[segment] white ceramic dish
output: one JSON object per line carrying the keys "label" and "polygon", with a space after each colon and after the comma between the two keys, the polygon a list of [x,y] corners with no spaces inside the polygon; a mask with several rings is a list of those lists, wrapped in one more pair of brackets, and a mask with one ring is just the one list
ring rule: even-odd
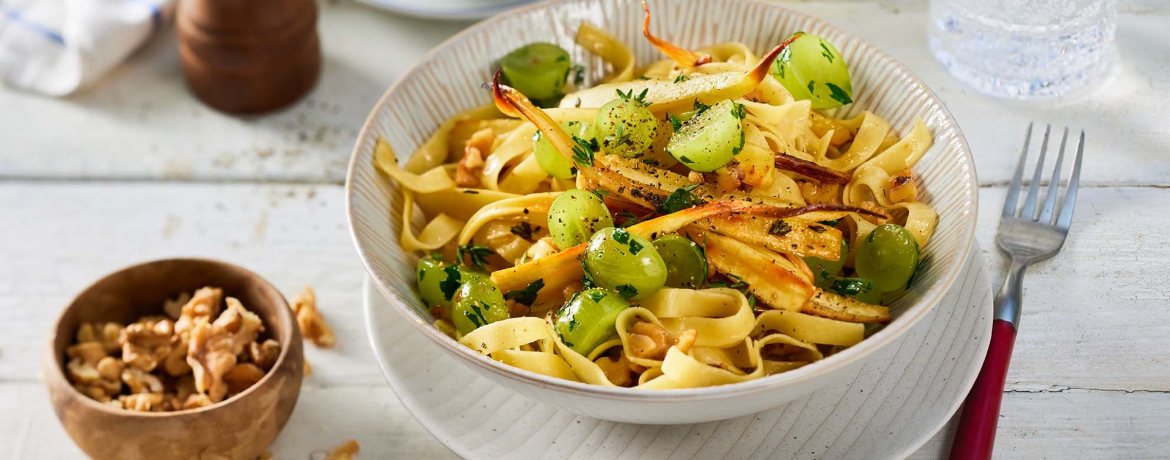
{"label": "white ceramic dish", "polygon": [[983,254],[976,250],[953,287],[937,307],[894,344],[869,358],[864,368],[843,380],[790,403],[760,413],[720,422],[666,426],[621,424],[581,416],[518,396],[461,365],[402,319],[401,313],[376,292],[368,279],[364,289],[368,334],[382,369],[401,401],[422,425],[447,447],[464,458],[525,460],[539,458],[580,459],[717,459],[721,458],[880,459],[903,458],[919,449],[947,422],[960,405],[978,373],[990,339],[992,292]]}
{"label": "white ceramic dish", "polygon": [[371,166],[375,139],[384,136],[404,160],[447,116],[490,100],[480,84],[490,79],[490,62],[519,45],[535,41],[554,41],[569,50],[575,62],[585,62],[593,80],[605,73],[600,62],[572,44],[577,24],[590,19],[630,45],[642,65],[662,57],[640,36],[642,13],[638,0],[576,0],[523,7],[474,26],[442,44],[385,93],[369,117],[356,144],[347,179],[347,209],[351,230],[359,253],[376,287],[412,324],[454,358],[497,383],[548,404],[580,414],[608,420],[639,423],[690,423],[732,418],[780,405],[847,379],[864,366],[870,356],[890,346],[922,319],[950,288],[971,251],[976,218],[977,182],[969,149],[955,121],[935,95],[921,81],[896,61],[858,39],[821,21],[774,4],[750,0],[651,0],[655,30],[682,46],[692,47],[729,40],[739,40],[756,50],[765,50],[799,29],[822,36],[835,43],[850,64],[856,102],[843,110],[843,117],[870,110],[888,119],[896,130],[905,135],[915,118],[921,118],[934,133],[934,145],[916,168],[925,198],[941,215],[938,230],[924,250],[928,263],[911,290],[892,304],[893,320],[886,328],[856,346],[814,364],[778,375],[733,385],[685,390],[649,391],[599,387],[555,379],[513,368],[480,356],[431,327],[432,319],[413,289],[415,256],[404,253],[398,245],[402,195]]}
{"label": "white ceramic dish", "polygon": [[537,0],[358,0],[365,3],[399,14],[430,19],[450,21],[477,20],[491,16]]}

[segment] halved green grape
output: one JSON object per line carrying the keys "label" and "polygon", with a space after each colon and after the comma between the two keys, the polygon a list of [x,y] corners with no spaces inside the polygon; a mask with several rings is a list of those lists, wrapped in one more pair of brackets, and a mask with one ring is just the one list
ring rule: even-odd
{"label": "halved green grape", "polygon": [[598,230],[614,226],[612,217],[604,202],[594,193],[580,189],[574,189],[563,192],[551,205],[548,214],[548,228],[554,243],[559,248],[563,250],[588,241]]}
{"label": "halved green grape", "polygon": [[590,240],[585,254],[584,267],[591,280],[599,286],[613,291],[624,298],[643,299],[650,297],[665,284],[667,273],[666,264],[652,243],[644,237],[631,233],[627,230],[610,227],[597,231]]}
{"label": "halved green grape", "polygon": [[[571,160],[567,159],[556,150],[548,140],[544,138],[542,132],[538,131],[533,136],[535,157],[539,165],[551,176],[562,179],[570,179],[575,176],[576,170]],[[592,124],[585,122],[571,121],[560,123],[561,128],[569,135],[578,137],[588,142],[595,140],[595,132]]]}
{"label": "halved green grape", "polygon": [[872,280],[875,287],[884,292],[894,291],[905,287],[917,268],[919,257],[919,248],[915,239],[905,228],[895,224],[886,224],[876,228],[864,239],[859,243],[855,256],[855,270],[858,276]]}
{"label": "halved green grape", "polygon": [[677,235],[669,235],[654,240],[653,244],[666,265],[667,271],[665,287],[696,289],[702,286],[708,275],[708,262],[703,249],[700,245],[683,236]]}
{"label": "halved green grape", "polygon": [[639,98],[620,97],[603,105],[598,111],[595,117],[595,130],[601,148],[604,152],[633,158],[641,156],[651,147],[657,135],[658,121]]}
{"label": "halved green grape", "polygon": [[834,277],[826,281],[824,289],[840,295],[853,298],[859,301],[874,305],[881,305],[882,292],[874,286],[871,280],[860,278],[842,278]]}
{"label": "halved green grape", "polygon": [[453,295],[460,285],[461,274],[458,266],[444,265],[441,256],[430,255],[420,259],[417,268],[417,284],[421,298],[428,307],[439,306],[449,306]]}
{"label": "halved green grape", "polygon": [[814,275],[814,279],[819,286],[823,282],[839,275],[845,263],[848,254],[849,246],[843,237],[841,240],[840,257],[835,261],[830,261],[815,257],[805,257],[804,260],[810,270]]}
{"label": "halved green grape", "polygon": [[453,297],[452,320],[460,334],[466,335],[477,328],[493,322],[504,320],[510,317],[509,311],[502,293],[495,283],[488,276],[472,272],[465,272],[465,280]]}
{"label": "halved green grape", "polygon": [[554,104],[564,95],[564,89],[571,66],[570,58],[568,52],[556,45],[548,43],[532,43],[511,51],[499,61],[503,76],[508,84],[532,100],[537,101],[543,106]]}
{"label": "halved green grape", "polygon": [[675,132],[666,148],[673,157],[692,170],[703,172],[711,172],[727,164],[743,147],[745,140],[742,121],[745,115],[744,106],[731,100],[724,100],[689,119]]}
{"label": "halved green grape", "polygon": [[833,45],[821,37],[809,34],[803,34],[792,42],[775,61],[771,70],[774,77],[798,100],[810,100],[813,109],[828,109],[851,103],[851,81],[847,65],[840,53]]}
{"label": "halved green grape", "polygon": [[604,289],[594,288],[577,293],[563,306],[556,313],[554,328],[565,344],[582,355],[587,355],[601,344],[618,336],[615,325],[618,314],[631,305],[620,296]]}

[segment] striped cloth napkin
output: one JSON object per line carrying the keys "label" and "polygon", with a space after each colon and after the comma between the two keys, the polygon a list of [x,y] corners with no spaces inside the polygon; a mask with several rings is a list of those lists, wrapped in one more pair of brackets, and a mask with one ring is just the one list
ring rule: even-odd
{"label": "striped cloth napkin", "polygon": [[172,15],[176,0],[0,0],[0,80],[12,86],[53,96],[68,95],[96,81],[126,58]]}

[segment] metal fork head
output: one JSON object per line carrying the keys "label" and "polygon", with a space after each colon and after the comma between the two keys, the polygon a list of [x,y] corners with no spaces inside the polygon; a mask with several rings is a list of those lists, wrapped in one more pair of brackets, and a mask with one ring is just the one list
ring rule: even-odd
{"label": "metal fork head", "polygon": [[1024,265],[1053,256],[1060,250],[1068,234],[1075,205],[1083,154],[1085,136],[1084,131],[1080,131],[1072,173],[1063,189],[1064,197],[1061,201],[1058,197],[1062,191],[1060,184],[1069,133],[1068,127],[1064,129],[1055,166],[1041,208],[1037,209],[1040,185],[1045,171],[1044,165],[1052,127],[1048,125],[1045,129],[1036,166],[1022,208],[1018,204],[1033,126],[1029,124],[1027,135],[1018,165],[1009,188],[997,236],[997,245],[1010,255],[1014,263]]}

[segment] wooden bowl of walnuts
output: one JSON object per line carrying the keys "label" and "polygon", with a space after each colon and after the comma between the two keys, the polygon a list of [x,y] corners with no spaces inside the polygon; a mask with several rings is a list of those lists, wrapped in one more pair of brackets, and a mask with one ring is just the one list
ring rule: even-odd
{"label": "wooden bowl of walnuts", "polygon": [[94,459],[153,460],[202,458],[252,460],[264,452],[280,432],[294,408],[303,378],[304,362],[301,335],[295,317],[281,293],[263,278],[241,267],[217,261],[194,259],[168,259],[132,266],[101,279],[78,295],[57,320],[44,361],[44,372],[54,410],[68,433],[85,453]]}

